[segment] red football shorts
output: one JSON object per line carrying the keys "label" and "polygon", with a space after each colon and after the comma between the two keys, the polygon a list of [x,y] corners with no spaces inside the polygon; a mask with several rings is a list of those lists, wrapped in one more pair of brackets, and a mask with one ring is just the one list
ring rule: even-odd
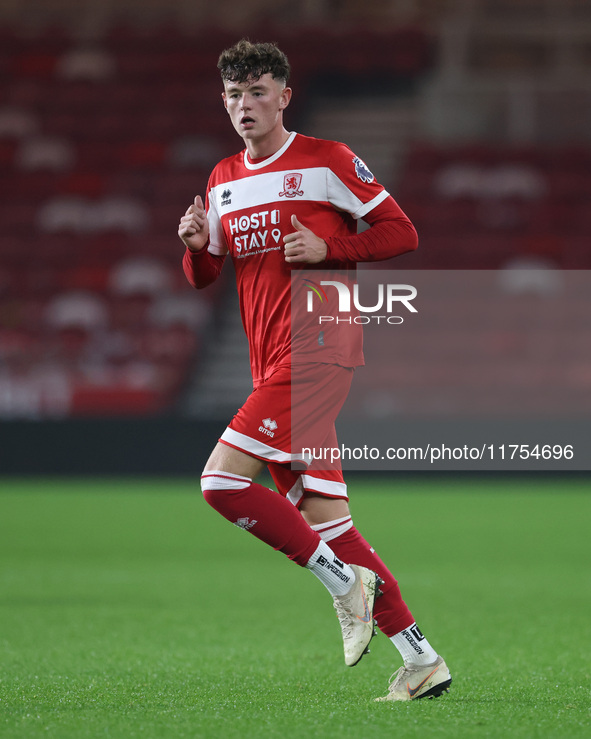
{"label": "red football shorts", "polygon": [[265,380],[258,385],[234,417],[220,438],[221,442],[266,462],[279,492],[296,505],[300,504],[306,491],[337,498],[348,499],[340,462],[329,451],[337,448],[335,421],[349,392],[354,370],[336,365],[318,364],[280,366]]}

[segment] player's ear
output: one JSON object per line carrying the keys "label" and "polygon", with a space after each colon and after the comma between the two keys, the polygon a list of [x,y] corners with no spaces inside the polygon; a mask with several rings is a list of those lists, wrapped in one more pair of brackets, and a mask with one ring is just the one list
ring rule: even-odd
{"label": "player's ear", "polygon": [[284,87],[281,93],[279,106],[280,110],[284,109],[288,106],[292,96],[292,89],[288,87]]}
{"label": "player's ear", "polygon": [[225,109],[228,110],[228,106],[226,93],[224,92],[221,93],[222,96]]}

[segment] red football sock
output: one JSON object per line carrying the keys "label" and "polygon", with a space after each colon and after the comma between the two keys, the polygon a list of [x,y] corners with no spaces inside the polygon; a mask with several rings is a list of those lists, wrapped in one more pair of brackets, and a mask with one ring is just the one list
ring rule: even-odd
{"label": "red football sock", "polygon": [[209,504],[229,521],[247,530],[301,566],[306,565],[318,547],[321,541],[320,535],[311,529],[293,504],[277,493],[242,476],[217,471],[205,472],[201,479],[204,497]]}
{"label": "red football sock", "polygon": [[393,636],[414,623],[414,619],[402,597],[397,581],[381,559],[354,526],[339,536],[329,541],[329,545],[339,559],[350,564],[357,564],[368,568],[374,571],[384,580],[384,584],[379,587],[383,595],[377,598],[374,608],[374,616],[381,631],[389,637]]}

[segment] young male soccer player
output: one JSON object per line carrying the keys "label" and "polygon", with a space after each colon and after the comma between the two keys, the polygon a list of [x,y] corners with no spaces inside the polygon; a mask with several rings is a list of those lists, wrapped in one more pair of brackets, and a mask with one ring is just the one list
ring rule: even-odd
{"label": "young male soccer player", "polygon": [[[385,259],[417,248],[416,232],[407,217],[366,167],[344,144],[306,137],[283,128],[283,113],[291,100],[288,59],[275,45],[241,41],[221,54],[218,65],[224,85],[223,100],[233,126],[244,141],[246,150],[219,163],[210,176],[205,207],[199,195],[181,218],[178,233],[186,247],[182,267],[194,288],[204,288],[218,277],[227,253],[234,262],[242,319],[249,343],[254,390],[234,417],[211,453],[200,482],[207,502],[231,522],[248,531],[318,577],[332,595],[342,631],[346,665],[354,666],[362,658],[374,633],[374,619],[401,654],[404,664],[394,675],[387,695],[376,700],[398,701],[440,695],[452,682],[447,666],[420,631],[402,598],[394,576],[353,525],[341,468],[323,469],[313,465],[297,469],[292,464],[298,457],[292,441],[292,386],[297,384],[301,398],[311,393],[322,402],[306,419],[310,434],[336,448],[334,421],[348,392],[354,367],[363,363],[360,343],[344,338],[337,325],[322,332],[321,346],[295,380],[292,333],[291,275],[302,268],[352,269],[357,262]],[[277,493],[253,481],[266,465],[277,486]],[[356,221],[362,217],[371,227],[357,235]]]}

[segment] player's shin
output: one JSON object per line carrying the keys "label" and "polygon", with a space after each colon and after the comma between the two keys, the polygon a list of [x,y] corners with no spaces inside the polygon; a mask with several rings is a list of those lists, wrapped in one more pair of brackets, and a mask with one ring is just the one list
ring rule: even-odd
{"label": "player's shin", "polygon": [[377,599],[374,610],[374,616],[381,631],[391,637],[414,623],[414,618],[402,598],[398,583],[388,568],[367,541],[362,537],[349,518],[324,523],[313,527],[330,546],[339,559],[361,565],[377,573],[384,583],[380,585],[381,596]]}
{"label": "player's shin", "polygon": [[317,532],[310,527],[296,508],[282,496],[263,486],[255,483],[249,478],[220,471],[206,471],[202,477],[202,491],[207,502],[228,520],[251,533],[277,550],[281,551],[298,564],[307,568],[322,582],[333,597],[343,637],[345,661],[347,665],[355,665],[367,651],[374,632],[373,609],[380,580],[374,571],[355,564],[351,566],[340,560]]}
{"label": "player's shin", "polygon": [[319,535],[307,525],[295,507],[283,497],[262,485],[253,482],[250,478],[222,471],[213,470],[204,472],[201,481],[202,491],[207,502],[225,518],[239,527],[248,531],[301,566],[306,566],[321,542]]}
{"label": "player's shin", "polygon": [[298,564],[307,568],[321,581],[333,596],[345,595],[355,583],[356,576],[352,568],[337,558],[331,549],[305,521],[297,509],[281,495],[240,475],[215,470],[205,472],[200,480],[205,500],[225,518],[239,527],[249,531],[258,538],[283,553]]}
{"label": "player's shin", "polygon": [[313,527],[330,546],[339,558],[362,565],[378,573],[384,583],[379,587],[383,594],[375,601],[374,616],[381,631],[388,636],[401,655],[404,661],[418,665],[431,664],[437,659],[437,654],[418,628],[410,611],[403,600],[397,581],[385,564],[370,545],[355,528],[350,517],[324,523]]}

